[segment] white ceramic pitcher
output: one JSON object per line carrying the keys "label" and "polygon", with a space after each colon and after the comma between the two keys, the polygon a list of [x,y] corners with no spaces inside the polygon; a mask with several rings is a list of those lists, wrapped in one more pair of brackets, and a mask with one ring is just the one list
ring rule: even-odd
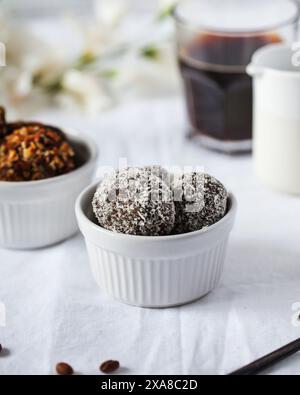
{"label": "white ceramic pitcher", "polygon": [[255,168],[258,176],[268,186],[293,194],[300,194],[300,44],[287,45],[283,44],[275,44],[261,48],[253,56],[251,64],[247,68],[248,74],[254,77],[254,139],[253,144]]}

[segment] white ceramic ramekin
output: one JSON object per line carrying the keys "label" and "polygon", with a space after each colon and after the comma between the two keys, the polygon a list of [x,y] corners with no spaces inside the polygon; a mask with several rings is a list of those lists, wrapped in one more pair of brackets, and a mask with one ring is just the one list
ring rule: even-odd
{"label": "white ceramic ramekin", "polygon": [[37,181],[21,182],[0,182],[0,247],[16,249],[30,249],[48,246],[64,240],[77,232],[78,228],[74,211],[74,205],[78,195],[91,181],[96,166],[97,152],[95,144],[89,138],[69,129],[63,129],[73,145],[78,156],[83,163],[79,168],[65,175]]}
{"label": "white ceramic ramekin", "polygon": [[228,238],[234,222],[237,205],[236,200],[231,193],[228,213],[221,221],[204,230],[181,235],[154,237],[134,236],[115,233],[104,229],[96,224],[92,211],[92,198],[98,184],[94,184],[82,192],[76,203],[76,214],[80,229],[85,238],[92,271],[98,285],[114,298],[129,304],[144,307],[164,307],[180,305],[193,301],[205,295],[214,289],[219,282],[223,269]]}

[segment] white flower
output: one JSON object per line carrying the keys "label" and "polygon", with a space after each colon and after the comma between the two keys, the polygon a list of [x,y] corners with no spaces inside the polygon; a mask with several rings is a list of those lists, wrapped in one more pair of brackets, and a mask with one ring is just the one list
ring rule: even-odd
{"label": "white flower", "polygon": [[86,112],[93,115],[104,109],[108,108],[111,103],[109,96],[97,76],[72,69],[66,72],[63,78],[62,83],[63,91],[59,98],[60,103],[67,103],[81,106],[84,110]]}
{"label": "white flower", "polygon": [[[25,27],[19,26],[17,30],[7,17],[2,18],[0,9],[0,37],[7,50],[7,67],[1,68],[0,90],[1,102],[10,104],[15,107],[24,108],[28,105],[36,106],[57,100],[64,108],[77,108],[93,114],[112,106],[115,98],[126,100],[131,97],[137,97],[170,94],[178,91],[179,81],[176,65],[176,57],[168,41],[173,35],[172,23],[169,19],[162,23],[158,23],[154,15],[147,14],[146,19],[138,13],[128,14],[127,10],[134,4],[134,0],[95,0],[94,18],[88,21],[73,19],[72,25],[80,34],[75,41],[79,43],[77,54],[70,59],[63,42],[57,42],[56,48],[51,48],[48,43]],[[162,16],[166,16],[177,0],[158,0]]]}
{"label": "white flower", "polygon": [[158,3],[158,7],[160,15],[168,14],[169,11],[173,9],[173,7],[174,7],[178,4],[180,0],[159,0]]}
{"label": "white flower", "polygon": [[49,53],[48,56],[44,56],[43,58],[37,59],[32,71],[39,85],[46,88],[51,86],[60,80],[64,72],[68,69],[69,65],[67,63],[65,59],[55,52],[56,53]]}
{"label": "white flower", "polygon": [[82,72],[72,69],[67,71],[64,76],[62,82],[62,87],[68,92],[76,96],[80,100],[84,101],[87,95],[95,92],[97,85],[94,80],[93,80]]}
{"label": "white flower", "polygon": [[170,8],[176,5],[181,0],[159,0],[158,5],[159,3],[159,8],[162,9]]}
{"label": "white flower", "polygon": [[11,92],[15,97],[19,99],[27,97],[31,92],[32,88],[32,76],[31,72],[24,70],[16,74],[15,78],[11,80],[11,86],[12,92]]}
{"label": "white flower", "polygon": [[174,50],[170,44],[162,44],[156,47],[157,53],[157,57],[153,58],[147,58],[143,57],[139,54],[133,52],[123,60],[123,62],[120,67],[119,78],[116,79],[115,86],[116,90],[126,98],[127,95],[133,97],[149,97],[167,95],[178,93],[180,88],[180,82]]}
{"label": "white flower", "polygon": [[78,31],[82,38],[83,42],[82,52],[89,53],[95,57],[104,55],[113,51],[118,47],[124,43],[124,33],[120,33],[121,26],[127,16],[127,11],[129,0],[94,0],[94,18],[87,23],[79,19],[73,18],[68,18],[69,21],[72,27]]}
{"label": "white flower", "polygon": [[128,0],[94,0],[94,12],[97,22],[101,25],[107,27],[114,27],[118,25],[123,18],[126,13],[128,9],[129,4]]}

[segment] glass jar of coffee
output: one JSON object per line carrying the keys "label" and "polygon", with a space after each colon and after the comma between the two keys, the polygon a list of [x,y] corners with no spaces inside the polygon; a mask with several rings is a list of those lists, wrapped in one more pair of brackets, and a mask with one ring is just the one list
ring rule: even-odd
{"label": "glass jar of coffee", "polygon": [[296,39],[299,16],[299,3],[295,0],[182,0],[175,9],[174,14],[176,22],[178,53],[180,71],[183,79],[190,125],[190,135],[200,141],[202,145],[221,151],[231,153],[246,152],[251,150],[252,132],[252,80],[246,73],[246,67],[250,61],[253,54],[258,48],[271,43],[290,42]]}

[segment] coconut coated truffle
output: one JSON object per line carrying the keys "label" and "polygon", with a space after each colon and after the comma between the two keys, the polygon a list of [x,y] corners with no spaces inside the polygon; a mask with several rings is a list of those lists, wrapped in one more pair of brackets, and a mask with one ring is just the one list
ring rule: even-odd
{"label": "coconut coated truffle", "polygon": [[175,225],[173,231],[174,234],[180,234],[200,230],[217,222],[226,214],[228,195],[227,190],[220,181],[209,175],[204,173],[194,173],[196,172],[173,177],[173,190],[176,213]]}
{"label": "coconut coated truffle", "polygon": [[171,189],[163,180],[152,171],[152,167],[148,168],[130,168],[118,171],[106,177],[100,184],[94,196],[92,204],[94,213],[100,225],[104,228],[115,232],[134,235],[151,236],[158,236],[167,235],[172,232],[175,222],[175,207]]}

